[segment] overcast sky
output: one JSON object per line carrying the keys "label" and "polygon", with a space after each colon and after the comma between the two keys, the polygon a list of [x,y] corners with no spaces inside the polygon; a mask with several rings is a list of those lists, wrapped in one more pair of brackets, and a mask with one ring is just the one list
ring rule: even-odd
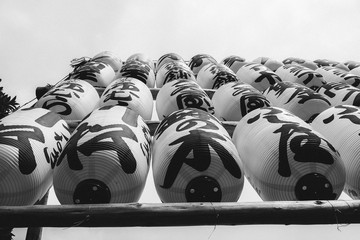
{"label": "overcast sky", "polygon": [[[262,56],[270,57],[280,61],[288,57],[298,57],[310,60],[324,58],[339,61],[353,60],[360,61],[360,0],[304,0],[300,1],[278,0],[224,0],[220,1],[208,0],[184,0],[180,1],[162,0],[147,1],[133,0],[79,0],[0,0],[0,76],[5,92],[12,96],[17,96],[18,102],[22,104],[34,98],[36,87],[56,83],[71,71],[69,64],[73,58],[85,56],[91,57],[102,51],[112,51],[123,60],[135,53],[142,52],[155,59],[166,53],[173,52],[180,55],[186,60],[199,53],[208,53],[219,61],[230,55],[238,55],[249,61]],[[352,225],[338,229],[336,225],[303,227],[297,226],[249,226],[227,227],[214,226],[190,228],[164,228],[70,229],[45,229],[43,239],[88,239],[181,239],[284,239],[353,239],[358,239],[359,226]],[[140,202],[159,202],[150,179]],[[252,189],[246,185],[239,201],[260,201]],[[24,239],[22,231],[17,231],[16,239]],[[52,195],[50,203],[57,202]]]}

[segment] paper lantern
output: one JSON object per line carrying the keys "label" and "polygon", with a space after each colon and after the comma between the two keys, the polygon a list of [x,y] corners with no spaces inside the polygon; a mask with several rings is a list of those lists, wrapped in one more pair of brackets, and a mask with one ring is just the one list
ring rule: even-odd
{"label": "paper lantern", "polygon": [[354,68],[360,67],[360,62],[354,61],[347,61],[343,63],[345,64],[344,65],[350,70],[352,70]]}
{"label": "paper lantern", "polygon": [[180,80],[175,80],[165,84],[159,91],[156,102],[156,109],[158,117],[161,120],[173,112],[180,109],[193,108],[200,109],[214,115],[214,108],[212,102],[210,98],[206,93],[196,82],[182,79]]}
{"label": "paper lantern", "polygon": [[88,114],[95,108],[96,108],[99,100],[99,96],[96,90],[92,85],[87,82],[83,80],[76,80],[67,80],[62,82],[53,88],[45,94],[35,103],[34,107],[38,107],[48,109],[60,115],[63,119],[68,120],[80,120]]}
{"label": "paper lantern", "polygon": [[336,61],[325,59],[318,59],[313,62],[316,63],[318,67],[334,67],[338,69],[344,70],[345,71],[349,71],[349,69],[346,65]]}
{"label": "paper lantern", "polygon": [[355,75],[341,69],[335,67],[327,66],[323,66],[325,67],[320,67],[316,69],[317,72],[321,74],[326,82],[346,83],[352,85],[352,86],[360,88],[360,76]]}
{"label": "paper lantern", "polygon": [[54,170],[54,189],[58,199],[61,204],[82,204],[137,202],[144,188],[149,168],[150,160],[150,144],[151,138],[149,129],[141,117],[137,113],[130,109],[122,106],[106,106],[95,110],[77,126],[61,154]]}
{"label": "paper lantern", "polygon": [[277,83],[271,86],[263,92],[263,95],[271,102],[272,106],[279,107],[287,110],[303,120],[307,122],[311,122],[313,118],[317,116],[321,112],[331,107],[331,103],[322,95],[318,93],[303,85],[290,82],[280,82],[282,83]]}
{"label": "paper lantern", "polygon": [[196,77],[201,68],[203,67],[210,63],[217,63],[217,61],[211,56],[207,54],[197,54],[190,59],[189,64],[190,69],[192,70]]}
{"label": "paper lantern", "polygon": [[274,72],[283,80],[281,81],[287,81],[297,83],[308,87],[314,90],[316,90],[324,84],[326,83],[326,82],[321,74],[315,71],[305,67],[298,65],[284,65],[280,67]]}
{"label": "paper lantern", "polygon": [[325,97],[331,104],[331,106],[342,105],[349,105],[360,106],[360,89],[345,83],[340,83],[330,82],[321,86],[317,91],[319,93]]}
{"label": "paper lantern", "polygon": [[284,65],[284,64],[276,60],[266,57],[259,57],[255,59],[252,62],[261,64],[265,66],[270,69],[270,70],[275,71],[280,67]]}
{"label": "paper lantern", "polygon": [[145,84],[150,88],[154,88],[155,84],[155,75],[153,69],[147,64],[137,60],[130,60],[132,61],[127,61],[122,67],[119,72],[116,76],[115,79],[123,77],[128,77],[135,78],[141,81]]}
{"label": "paper lantern", "polygon": [[0,186],[0,206],[9,206],[31,205],[42,198],[51,186],[52,182],[53,171],[59,155],[70,137],[70,133],[67,123],[56,114],[48,110],[39,108],[27,109],[17,111],[0,120],[0,167],[1,171]]}
{"label": "paper lantern", "polygon": [[349,74],[353,74],[359,76],[360,76],[360,66],[352,68],[349,72]]}
{"label": "paper lantern", "polygon": [[343,190],[345,182],[345,168],[339,154],[331,143],[322,135],[314,130],[306,123],[299,118],[284,109],[274,107],[256,109],[245,116],[238,122],[233,134],[233,141],[236,146],[244,167],[245,175],[251,184],[262,199],[266,201],[323,200],[334,200],[338,198]]}
{"label": "paper lantern", "polygon": [[99,105],[100,107],[104,106],[115,105],[125,106],[133,110],[142,116],[146,120],[150,120],[152,116],[153,108],[153,98],[150,89],[141,81],[137,79],[128,77],[128,78],[124,77],[115,80],[106,88],[100,98]]}
{"label": "paper lantern", "polygon": [[150,57],[143,53],[136,53],[132,55],[127,58],[126,62],[138,61],[142,63],[146,64],[152,69],[153,73],[155,69],[155,65],[154,62]]}
{"label": "paper lantern", "polygon": [[239,68],[246,64],[245,59],[241,57],[234,55],[232,55],[225,58],[220,62],[228,67],[235,73],[239,70]]}
{"label": "paper lantern", "polygon": [[157,88],[160,88],[165,84],[171,81],[178,79],[187,79],[192,81],[196,81],[196,77],[192,71],[186,63],[179,61],[172,61],[174,62],[169,62],[162,65],[162,66],[158,71],[156,75],[156,84]]}
{"label": "paper lantern", "polygon": [[236,74],[230,69],[226,66],[222,64],[220,64],[210,63],[199,70],[196,80],[199,85],[204,89],[217,89],[224,84],[228,83],[229,82],[238,82],[238,80]]}
{"label": "paper lantern", "polygon": [[352,199],[360,199],[360,135],[360,109],[357,107],[349,105],[338,105],[320,113],[311,124],[311,126],[327,138],[331,143],[339,152],[345,166],[346,174],[346,182],[344,190]]}
{"label": "paper lantern", "polygon": [[246,64],[240,68],[236,74],[239,80],[249,84],[251,85],[255,88],[260,91],[262,91],[269,87],[269,86],[282,81],[279,76],[278,76],[272,71],[265,66],[261,64],[255,63],[248,63]]}
{"label": "paper lantern", "polygon": [[153,143],[153,160],[152,165],[154,181],[157,192],[162,202],[236,202],[239,198],[243,188],[244,178],[241,163],[235,147],[226,131],[218,120],[210,114],[204,111],[196,109],[182,109],[171,114],[160,123],[155,132]]}
{"label": "paper lantern", "polygon": [[[99,58],[98,60],[100,61],[89,61],[75,68],[71,74],[70,72],[69,79],[75,79],[82,80],[86,81],[95,87],[105,87],[107,86],[114,80],[116,73],[111,65],[102,61],[101,62]],[[104,59],[106,58],[101,58]]]}
{"label": "paper lantern", "polygon": [[221,86],[218,90],[216,90],[212,98],[213,106],[214,104],[215,116],[219,119],[225,121],[238,121],[249,112],[257,108],[266,107],[270,106],[270,102],[256,89],[250,85],[245,83],[237,82],[231,82]]}
{"label": "paper lantern", "polygon": [[158,60],[156,65],[156,69],[155,73],[157,74],[158,71],[162,66],[163,65],[170,62],[181,62],[185,63],[185,62],[181,56],[175,53],[169,53],[162,55]]}
{"label": "paper lantern", "polygon": [[304,59],[292,57],[291,57],[284,59],[282,62],[286,65],[290,64],[295,65],[299,65],[304,67],[309,68],[312,70],[314,70],[318,68],[317,64],[311,61],[306,60]]}
{"label": "paper lantern", "polygon": [[113,52],[107,51],[103,51],[96,55],[91,59],[92,61],[105,63],[110,65],[113,69],[115,73],[115,74],[121,69],[122,65],[122,60],[116,56]]}

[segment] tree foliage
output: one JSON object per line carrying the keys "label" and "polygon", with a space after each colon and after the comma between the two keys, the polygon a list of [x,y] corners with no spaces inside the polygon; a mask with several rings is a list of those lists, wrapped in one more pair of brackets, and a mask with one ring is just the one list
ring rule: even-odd
{"label": "tree foliage", "polygon": [[[16,99],[16,95],[15,97],[12,97],[3,92],[3,87],[0,87],[0,119],[10,114],[19,108],[19,103],[17,103]],[[1,78],[0,81],[1,83]]]}

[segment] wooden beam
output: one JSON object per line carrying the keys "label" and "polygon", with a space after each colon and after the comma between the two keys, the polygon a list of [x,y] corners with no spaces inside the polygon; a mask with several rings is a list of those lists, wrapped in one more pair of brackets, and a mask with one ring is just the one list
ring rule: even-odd
{"label": "wooden beam", "polygon": [[[41,240],[42,236],[42,227],[38,226],[40,227],[30,227],[28,228],[25,240]],[[49,194],[49,189],[44,196],[43,197],[43,198],[36,202],[35,205],[46,205],[48,200]]]}
{"label": "wooden beam", "polygon": [[120,227],[131,227],[140,226],[144,227],[167,226],[188,226],[211,225],[249,225],[278,224],[282,225],[297,224],[305,225],[316,224],[339,224],[360,223],[360,200],[342,201],[342,200],[337,201],[267,202],[258,202],[248,203],[244,202],[230,203],[203,203],[143,204],[139,203],[121,204],[75,205],[62,205],[14,207],[0,207],[0,227]]}

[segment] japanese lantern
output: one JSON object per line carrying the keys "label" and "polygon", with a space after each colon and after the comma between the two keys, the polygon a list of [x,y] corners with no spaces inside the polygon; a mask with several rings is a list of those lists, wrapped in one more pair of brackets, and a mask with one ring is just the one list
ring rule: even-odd
{"label": "japanese lantern", "polygon": [[71,136],[69,130],[67,123],[56,114],[46,109],[38,108],[29,109],[19,110],[11,114],[0,120],[0,167],[1,171],[0,186],[0,206],[10,206],[31,205],[42,198],[51,186],[53,174],[53,169],[57,162],[60,153]]}
{"label": "japanese lantern", "polygon": [[285,109],[289,111],[303,120],[307,122],[311,122],[313,118],[321,112],[331,107],[331,103],[322,95],[318,93],[303,85],[291,82],[281,82],[275,84],[271,86],[263,92],[263,95],[271,102],[272,106],[279,107]]}
{"label": "japanese lantern", "polygon": [[156,102],[156,108],[157,114],[160,120],[167,116],[173,112],[179,110],[179,109],[194,108],[200,109],[210,113],[210,114],[214,114],[214,108],[212,102],[210,98],[202,88],[195,82],[182,79],[183,80],[175,80],[165,84],[159,91]]}
{"label": "japanese lantern", "polygon": [[182,57],[178,54],[174,53],[169,53],[162,55],[157,61],[155,72],[157,74],[159,70],[162,66],[162,65],[166,64],[170,62],[181,62],[185,63],[185,62]]}
{"label": "japanese lantern", "polygon": [[360,199],[360,156],[360,108],[350,105],[338,105],[324,111],[317,116],[311,124],[314,129],[324,135],[339,152],[344,163],[346,172],[346,182],[344,190],[352,199]]}
{"label": "japanese lantern", "polygon": [[100,98],[99,103],[100,107],[104,106],[115,105],[125,106],[133,110],[142,116],[146,120],[150,120],[152,116],[153,108],[153,98],[150,89],[141,81],[137,79],[129,77],[124,77],[115,80],[105,89]]}
{"label": "japanese lantern", "polygon": [[150,160],[150,144],[151,138],[149,129],[142,118],[134,111],[128,108],[121,106],[106,106],[95,110],[77,126],[60,156],[58,161],[54,170],[54,189],[58,199],[61,204],[85,204],[108,203],[136,202],[140,197],[144,188],[149,168]]}
{"label": "japanese lantern", "polygon": [[128,60],[122,67],[116,76],[115,79],[123,77],[129,77],[137,79],[141,81],[145,84],[150,88],[154,88],[155,84],[155,75],[153,69],[146,63],[142,62],[138,60]]}
{"label": "japanese lantern", "polygon": [[328,82],[320,87],[317,91],[319,93],[331,103],[331,106],[342,105],[349,105],[360,106],[360,89],[352,86],[346,83],[345,83]]}
{"label": "japanese lantern", "polygon": [[278,68],[284,65],[284,64],[276,60],[266,57],[259,57],[255,59],[251,62],[258,63],[259,63],[265,66],[271,70],[275,72]]}
{"label": "japanese lantern", "polygon": [[236,75],[231,69],[226,66],[222,64],[220,64],[210,63],[199,70],[196,81],[203,89],[217,89],[223,85],[229,82],[238,82],[237,76]]}
{"label": "japanese lantern", "polygon": [[312,61],[307,60],[299,58],[293,57],[289,57],[281,61],[286,65],[290,64],[293,65],[299,65],[314,70],[318,68],[317,64]]}
{"label": "japanese lantern", "polygon": [[69,78],[70,79],[76,79],[83,80],[89,83],[95,87],[105,87],[109,85],[114,79],[116,75],[116,73],[114,69],[110,64],[103,61],[97,61],[91,60],[77,67],[70,73]]}
{"label": "japanese lantern", "polygon": [[338,152],[328,139],[312,128],[302,120],[284,109],[273,107],[256,109],[244,116],[238,123],[233,134],[233,141],[236,146],[244,167],[245,175],[251,184],[262,199],[268,201],[320,200],[333,200],[339,197],[343,190],[345,182],[345,169],[344,164]]}
{"label": "japanese lantern", "polygon": [[257,63],[247,63],[239,69],[236,73],[237,76],[240,81],[247,83],[251,85],[255,88],[260,91],[262,91],[269,87],[269,86],[282,81],[280,77],[271,70],[265,66],[261,64]]}
{"label": "japanese lantern", "polygon": [[239,82],[231,82],[221,86],[218,90],[216,90],[212,98],[212,102],[214,107],[215,112],[215,116],[219,119],[225,121],[238,121],[249,112],[257,108],[266,107],[270,106],[271,104],[265,97],[262,93],[250,85],[245,83]]}
{"label": "japanese lantern", "polygon": [[151,68],[154,73],[155,69],[155,65],[154,62],[150,57],[143,53],[136,53],[134,54],[133,54],[127,58],[126,62],[138,61],[146,64]]}
{"label": "japanese lantern", "polygon": [[211,55],[207,54],[197,54],[191,58],[189,62],[189,66],[193,73],[194,73],[196,77],[198,73],[201,69],[203,67],[210,63],[217,63],[217,61]]}
{"label": "japanese lantern", "polygon": [[184,109],[172,113],[167,117],[161,121],[154,134],[153,147],[153,160],[152,165],[154,181],[157,192],[162,202],[236,202],[239,198],[243,188],[244,178],[240,159],[233,144],[229,135],[218,120],[210,114],[204,111],[196,109]]}
{"label": "japanese lantern", "polygon": [[312,89],[312,90],[316,90],[324,84],[326,83],[322,75],[314,70],[312,70],[309,68],[304,67],[300,65],[293,65],[287,64],[289,65],[284,65],[278,68],[275,72],[282,80],[283,81],[287,81],[300,84],[308,87]]}
{"label": "japanese lantern", "polygon": [[115,73],[116,73],[121,69],[122,65],[122,60],[116,56],[113,52],[108,51],[104,51],[95,55],[91,60],[96,62],[100,62],[108,64],[112,67]]}
{"label": "japanese lantern", "polygon": [[192,71],[186,63],[179,61],[173,61],[164,64],[159,68],[157,73],[156,76],[156,84],[157,88],[160,88],[165,84],[174,80],[179,79],[187,79],[190,81],[196,81],[196,77]]}
{"label": "japanese lantern", "polygon": [[225,58],[220,62],[228,67],[235,73],[239,70],[239,68],[246,64],[245,59],[241,57],[235,55],[231,55]]}
{"label": "japanese lantern", "polygon": [[321,74],[326,82],[345,83],[346,83],[355,87],[360,88],[360,76],[353,74],[350,73],[342,69],[336,68],[338,67],[327,66],[324,66],[317,68],[316,71]]}
{"label": "japanese lantern", "polygon": [[99,97],[98,93],[94,87],[86,81],[82,80],[66,80],[57,85],[52,88],[45,94],[35,103],[34,107],[38,107],[48,109],[60,115],[63,119],[68,120],[80,120],[88,114],[95,108],[98,106]]}

